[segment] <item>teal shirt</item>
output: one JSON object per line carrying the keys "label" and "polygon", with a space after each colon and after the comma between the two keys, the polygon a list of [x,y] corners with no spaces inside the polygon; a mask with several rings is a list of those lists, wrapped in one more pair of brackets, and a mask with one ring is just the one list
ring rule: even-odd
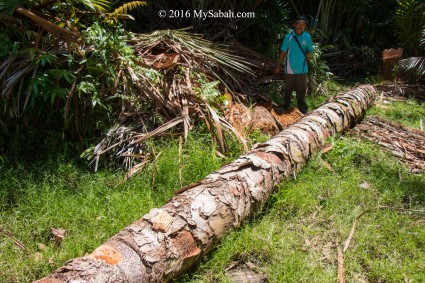
{"label": "teal shirt", "polygon": [[287,58],[285,66],[285,72],[288,74],[303,74],[308,73],[308,66],[305,55],[301,50],[294,38],[296,36],[298,39],[301,46],[306,54],[313,50],[312,40],[310,34],[304,31],[299,37],[294,31],[292,31],[286,35],[281,46],[280,50],[286,52],[287,52]]}

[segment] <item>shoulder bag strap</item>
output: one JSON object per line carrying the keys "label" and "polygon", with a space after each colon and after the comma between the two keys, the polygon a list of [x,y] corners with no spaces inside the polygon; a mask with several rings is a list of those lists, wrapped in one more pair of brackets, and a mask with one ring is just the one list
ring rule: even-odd
{"label": "shoulder bag strap", "polygon": [[305,51],[301,46],[299,41],[297,35],[295,35],[293,36],[296,42],[304,55],[307,56]]}

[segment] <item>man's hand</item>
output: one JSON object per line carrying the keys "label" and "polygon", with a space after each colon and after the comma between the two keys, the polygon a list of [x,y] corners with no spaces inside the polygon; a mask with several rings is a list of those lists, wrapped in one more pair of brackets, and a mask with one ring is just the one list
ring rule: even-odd
{"label": "man's hand", "polygon": [[275,71],[275,75],[279,75],[280,73],[280,66],[278,66],[280,65],[276,66]]}
{"label": "man's hand", "polygon": [[309,61],[313,60],[314,57],[312,52],[308,52],[306,56],[306,60]]}

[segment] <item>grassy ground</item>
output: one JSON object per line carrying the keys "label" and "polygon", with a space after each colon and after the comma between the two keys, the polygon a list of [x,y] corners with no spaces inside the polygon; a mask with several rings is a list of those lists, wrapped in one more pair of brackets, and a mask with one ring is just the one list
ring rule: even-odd
{"label": "grassy ground", "polygon": [[402,166],[375,146],[348,138],[334,140],[333,150],[327,154],[315,156],[296,179],[284,182],[262,213],[257,219],[249,223],[241,230],[227,236],[208,259],[203,262],[197,270],[181,279],[177,282],[229,282],[224,271],[232,262],[252,263],[268,276],[270,282],[337,282],[337,246],[343,247],[355,220],[356,225],[351,243],[345,253],[345,275],[348,282],[425,282],[425,233],[424,220],[425,212],[403,212],[383,206],[395,208],[404,207],[414,209],[425,209],[425,175],[417,176],[407,173]]}
{"label": "grassy ground", "polygon": [[[144,215],[153,207],[160,207],[179,188],[201,179],[219,167],[222,161],[216,157],[215,150],[212,146],[208,147],[212,143],[208,136],[197,134],[195,139],[191,137],[183,147],[182,156],[179,163],[179,150],[178,141],[157,147],[156,154],[161,153],[159,158],[139,174],[122,184],[123,172],[102,171],[95,174],[71,164],[58,160],[41,161],[29,166],[6,164],[0,164],[0,226],[25,246],[33,255],[28,255],[23,249],[18,247],[12,238],[0,232],[0,282],[28,282],[49,274],[53,270],[63,265],[65,261],[89,252],[130,223]],[[50,227],[66,229],[66,237],[61,246],[57,248],[49,238]],[[181,180],[179,172],[181,167]]]}
{"label": "grassy ground", "polygon": [[389,104],[383,105],[386,107],[375,107],[371,109],[367,112],[371,115],[378,115],[386,119],[393,121],[399,122],[406,126],[419,129],[421,124],[421,119],[423,127],[425,126],[425,102],[419,102],[412,98],[404,102],[389,102]]}
{"label": "grassy ground", "polygon": [[[425,212],[401,211],[392,208],[425,209],[425,175],[411,175],[391,157],[374,145],[347,137],[332,139],[333,151],[314,156],[302,172],[293,180],[284,181],[263,211],[241,229],[227,236],[208,258],[190,273],[180,278],[177,282],[228,282],[224,269],[233,262],[251,262],[267,275],[270,282],[337,282],[337,246],[343,247],[355,220],[356,224],[350,245],[344,253],[346,282],[425,282]],[[185,145],[180,159],[178,141],[156,146],[157,160],[127,182],[121,184],[123,172],[105,170],[95,174],[72,164],[58,160],[41,161],[30,165],[17,165],[3,161],[0,165],[0,226],[32,252],[30,256],[4,233],[0,234],[0,282],[28,282],[46,275],[69,259],[89,252],[125,226],[146,213],[153,207],[159,207],[180,187],[201,179],[227,161],[217,158],[210,137],[196,132]],[[368,112],[400,121],[407,125],[419,128],[418,120],[425,118],[425,104],[396,102],[392,111],[373,108]],[[61,246],[57,248],[49,238],[50,227],[66,229],[66,237]],[[324,101],[326,97],[309,97],[309,105],[311,109]],[[231,157],[239,155],[237,147],[233,145]],[[256,133],[256,141],[265,139]]]}

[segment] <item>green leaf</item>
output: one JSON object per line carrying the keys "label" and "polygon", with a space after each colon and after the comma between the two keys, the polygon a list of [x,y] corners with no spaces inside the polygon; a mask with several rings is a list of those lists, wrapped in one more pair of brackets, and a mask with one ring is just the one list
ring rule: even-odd
{"label": "green leaf", "polygon": [[30,57],[31,61],[34,61],[35,56],[36,52],[35,48],[31,47],[31,48],[26,49],[21,52],[24,53],[28,53]]}
{"label": "green leaf", "polygon": [[57,61],[58,61],[58,57],[54,54],[49,52],[45,52],[47,53],[41,54],[37,57],[36,62],[37,65],[41,64],[43,67],[47,65],[45,64],[53,65],[51,64]]}
{"label": "green leaf", "polygon": [[58,97],[64,100],[66,99],[66,95],[68,94],[69,90],[68,88],[59,87],[55,86],[57,87],[53,87],[49,88],[49,90],[46,94],[46,98],[50,97],[51,103],[52,105]]}
{"label": "green leaf", "polygon": [[0,0],[0,17],[9,16],[11,16],[14,12],[16,10],[17,6],[28,4],[28,1],[26,0]]}
{"label": "green leaf", "polygon": [[48,74],[52,75],[52,77],[58,79],[58,80],[62,80],[63,79],[69,83],[72,83],[76,78],[76,77],[72,72],[62,69],[52,69],[47,71]]}
{"label": "green leaf", "polygon": [[92,10],[100,9],[98,10],[103,11],[109,10],[110,2],[109,0],[79,0],[80,4],[81,3]]}

